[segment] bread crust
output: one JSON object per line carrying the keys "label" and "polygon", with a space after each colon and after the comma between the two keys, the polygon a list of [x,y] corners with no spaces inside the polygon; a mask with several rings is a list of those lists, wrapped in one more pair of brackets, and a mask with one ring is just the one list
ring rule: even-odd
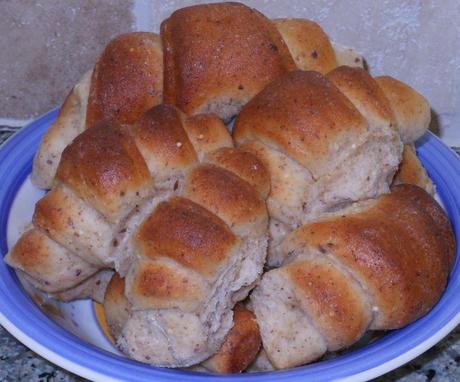
{"label": "bread crust", "polygon": [[394,187],[391,193],[383,195],[363,211],[353,214],[329,218],[305,225],[285,239],[285,251],[308,246],[322,252],[328,252],[355,275],[362,285],[367,287],[375,308],[375,316],[372,325],[372,329],[394,329],[404,326],[425,314],[435,303],[443,291],[453,259],[455,246],[452,231],[448,219],[440,206],[421,188],[410,185],[399,185]]}
{"label": "bread crust", "polygon": [[352,345],[363,335],[371,322],[372,314],[367,300],[363,298],[359,285],[347,275],[342,273],[332,262],[324,258],[316,258],[305,260],[300,260],[287,265],[284,269],[293,285],[298,302],[309,315],[317,328],[326,339],[329,351],[335,351]]}
{"label": "bread crust", "polygon": [[258,158],[248,151],[229,147],[224,147],[211,153],[205,158],[206,162],[215,164],[234,173],[257,189],[258,193],[265,199],[268,195],[270,191],[270,176],[266,168]]}
{"label": "bread crust", "polygon": [[338,66],[337,60],[331,43],[327,35],[320,26],[320,25],[310,20],[304,19],[286,18],[284,19],[274,19],[273,22],[280,33],[288,48],[295,62],[298,69],[317,71],[324,75]]}
{"label": "bread crust", "polygon": [[143,112],[162,102],[163,74],[163,52],[159,36],[153,33],[141,32],[133,32],[118,36],[109,42],[96,63],[91,80],[86,117],[86,128],[91,127],[97,123],[111,121],[122,124],[133,124]]}
{"label": "bread crust", "polygon": [[259,236],[265,232],[268,223],[266,207],[264,201],[260,195],[255,191],[254,187],[234,173],[223,168],[210,164],[203,164],[190,172],[187,177],[184,187],[184,196],[199,204],[218,216],[239,235],[244,236]]}
{"label": "bread crust", "polygon": [[[85,202],[67,188],[61,185],[57,185],[40,200],[36,204],[32,220],[34,226],[45,232],[52,239],[87,262],[96,266],[110,266],[111,262],[109,258],[109,254],[112,248],[111,243],[111,239],[113,232],[113,228],[101,214],[92,209],[88,209]],[[97,231],[94,230],[94,225],[98,227]]]}
{"label": "bread crust", "polygon": [[125,281],[118,273],[114,273],[106,289],[103,302],[105,318],[110,334],[113,340],[119,337],[126,322],[129,318],[130,312],[132,307],[125,295]]}
{"label": "bread crust", "polygon": [[240,107],[261,90],[269,82],[287,71],[295,69],[295,65],[284,42],[273,24],[267,18],[257,11],[239,3],[222,3],[191,6],[177,10],[161,24],[161,36],[164,49],[164,102],[176,105],[187,114],[215,112],[223,119],[227,119],[236,114]]}
{"label": "bread crust", "polygon": [[348,154],[353,143],[361,142],[366,134],[368,129],[367,123],[349,100],[328,80],[317,72],[293,71],[274,81],[248,103],[237,117],[234,127],[234,138],[239,144],[248,139],[260,140],[270,146],[278,147],[309,170],[315,179],[333,170]]}
{"label": "bread crust", "polygon": [[46,132],[41,141],[38,149],[34,156],[32,173],[31,177],[32,181],[37,187],[47,189],[51,188],[61,157],[62,152],[68,144],[84,130],[85,124],[87,104],[92,69],[84,74],[78,83],[71,90],[62,104],[55,122],[50,127]]}
{"label": "bread crust", "polygon": [[[184,174],[188,168],[197,162],[197,155],[191,142],[186,132],[183,127],[183,120],[186,118],[174,106],[161,104],[149,110],[141,116],[136,124],[130,131],[137,147],[148,166],[150,172],[154,177],[158,188],[162,188],[160,184],[170,179]],[[170,186],[167,182],[165,185]]]}
{"label": "bread crust", "polygon": [[366,69],[366,65],[364,57],[358,52],[353,48],[345,46],[336,42],[331,42],[334,51],[337,63],[338,66],[347,65],[345,66],[356,67]]}
{"label": "bread crust", "polygon": [[61,162],[56,175],[57,180],[66,184],[78,195],[83,198],[112,222],[116,222],[133,207],[139,201],[148,194],[152,183],[151,177],[145,162],[127,128],[111,124],[104,123],[87,130],[76,138],[73,143],[64,150]]}
{"label": "bread crust", "polygon": [[428,130],[431,119],[431,110],[428,102],[423,96],[410,86],[390,76],[380,76],[374,78],[387,97],[395,117],[396,125],[399,131],[403,143],[408,144],[413,143],[419,138]]}
{"label": "bread crust", "polygon": [[148,218],[141,225],[135,239],[140,252],[144,256],[150,259],[155,259],[159,257],[167,257],[206,276],[212,277],[217,274],[217,270],[232,252],[233,247],[238,244],[239,240],[222,220],[208,210],[189,200],[181,197],[174,197],[160,204]]}
{"label": "bread crust", "polygon": [[402,184],[412,184],[421,187],[431,195],[435,195],[435,187],[418,157],[414,146],[409,144],[410,145],[404,145],[403,156],[397,172],[393,181],[393,185]]}
{"label": "bread crust", "polygon": [[185,119],[183,127],[187,133],[188,137],[192,143],[199,160],[202,161],[206,155],[224,147],[233,147],[233,142],[225,124],[215,114],[200,114]]}
{"label": "bread crust", "polygon": [[259,351],[261,344],[261,339],[259,329],[255,315],[241,304],[237,304],[234,309],[234,314],[233,318],[234,324],[232,328],[228,333],[223,344],[217,353],[202,364],[205,368],[213,372],[222,373],[238,373],[243,371],[252,363]]}
{"label": "bread crust", "polygon": [[385,94],[368,72],[360,68],[354,68],[347,66],[340,66],[327,74],[327,78],[350,100],[358,110],[367,120],[371,129],[375,130],[375,132],[381,133],[383,129],[380,128],[381,125],[389,125],[396,131],[394,116],[389,102]]}
{"label": "bread crust", "polygon": [[77,256],[75,256],[36,228],[32,228],[23,233],[11,251],[6,255],[5,260],[9,265],[27,273],[29,281],[37,288],[46,292],[53,293],[63,291],[81,282],[93,274],[97,272],[98,268]]}
{"label": "bread crust", "polygon": [[[177,261],[177,257],[172,258],[175,261],[169,261],[168,256],[171,253],[160,252],[157,257],[149,256],[151,258],[146,261],[142,260],[132,267],[126,278],[127,286],[125,294],[135,310],[144,309],[148,309],[152,307],[156,309],[173,309],[177,308],[183,311],[193,311],[199,309],[199,306],[205,302],[208,294],[207,285],[200,276],[198,272],[190,272],[190,260],[185,266]],[[144,255],[148,256],[152,252],[146,253],[144,245]],[[194,253],[188,253],[189,257],[195,255]]]}

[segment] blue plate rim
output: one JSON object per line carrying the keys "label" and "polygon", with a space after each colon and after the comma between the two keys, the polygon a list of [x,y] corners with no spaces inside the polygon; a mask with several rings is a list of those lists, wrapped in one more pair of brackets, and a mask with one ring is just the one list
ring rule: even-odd
{"label": "blue plate rim", "polygon": [[[228,376],[186,372],[178,370],[155,368],[109,353],[86,343],[68,332],[46,317],[23,292],[20,286],[13,291],[15,299],[7,295],[8,281],[17,283],[16,274],[4,263],[0,262],[0,324],[19,340],[36,352],[58,365],[86,378],[109,381],[131,380],[136,381],[173,381],[178,379],[191,381],[206,380],[244,380],[285,381],[308,377],[317,381],[342,380],[365,380],[376,377],[411,360],[439,341],[460,323],[460,299],[448,299],[460,291],[460,251],[457,247],[457,258],[446,291],[436,306],[424,317],[404,328],[387,334],[380,340],[334,359],[283,371],[234,375]],[[6,226],[12,202],[17,191],[31,170],[31,159],[37,148],[41,136],[57,115],[59,109],[53,109],[11,136],[0,148],[0,178],[3,184],[0,188],[0,249],[3,257],[6,253]],[[421,159],[437,186],[439,194],[447,208],[457,240],[460,239],[460,161],[457,155],[429,132],[416,143]]]}

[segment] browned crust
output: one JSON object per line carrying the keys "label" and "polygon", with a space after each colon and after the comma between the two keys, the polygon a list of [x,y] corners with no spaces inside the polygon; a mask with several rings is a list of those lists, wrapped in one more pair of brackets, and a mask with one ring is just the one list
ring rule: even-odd
{"label": "browned crust", "polygon": [[337,65],[336,57],[330,41],[327,35],[319,25],[311,20],[303,19],[275,19],[273,21],[285,42],[296,64],[298,69],[305,70],[310,70],[317,71],[324,74],[334,69]]}
{"label": "browned crust", "polygon": [[212,371],[220,373],[238,373],[244,371],[253,361],[257,355],[261,345],[261,339],[258,325],[254,314],[240,304],[237,304],[234,309],[234,325],[227,335],[225,340],[219,351],[212,357],[203,363],[206,368]]}
{"label": "browned crust", "polygon": [[161,24],[161,36],[164,49],[164,102],[176,105],[187,114],[195,114],[199,112],[206,112],[206,104],[219,97],[224,96],[245,102],[258,92],[273,79],[289,70],[295,69],[295,65],[284,42],[273,24],[259,12],[239,3],[223,3],[191,6],[177,10]]}
{"label": "browned crust", "polygon": [[234,138],[240,143],[247,139],[257,139],[280,148],[312,172],[315,177],[320,175],[336,167],[350,149],[352,143],[359,143],[360,137],[367,132],[367,125],[362,116],[349,100],[325,77],[316,72],[295,71],[287,74],[271,83],[245,106],[235,121],[234,130]]}
{"label": "browned crust", "polygon": [[222,147],[233,147],[233,142],[230,134],[222,120],[213,114],[200,114],[187,118],[184,122],[183,126],[196,151],[201,157]]}
{"label": "browned crust", "polygon": [[35,286],[47,292],[59,292],[72,287],[78,284],[85,279],[96,272],[99,269],[85,262],[78,257],[72,259],[70,253],[64,248],[49,238],[42,232],[34,228],[27,231],[21,236],[5,259],[9,265],[23,271],[32,278]]}
{"label": "browned crust", "polygon": [[391,124],[396,129],[394,118],[390,104],[382,89],[366,70],[360,68],[345,66],[340,66],[327,74],[327,78],[344,94],[348,97],[362,114],[369,120],[369,116],[373,119],[378,119]]}
{"label": "browned crust", "polygon": [[68,197],[61,189],[55,187],[36,203],[33,219],[33,224],[47,233],[51,237],[54,239],[55,235],[54,233],[64,230],[69,222],[65,220],[69,217],[63,214],[62,206],[66,204],[66,200]]}
{"label": "browned crust", "polygon": [[135,32],[120,35],[112,40],[106,47],[97,62],[92,76],[86,118],[86,126],[91,127],[95,124],[102,121],[112,121],[123,124],[130,124],[135,122],[141,113],[162,101],[163,73],[163,56],[160,38],[157,34],[142,32]]}
{"label": "browned crust", "polygon": [[250,184],[233,173],[223,168],[208,164],[203,164],[195,168],[187,177],[184,186],[184,196],[201,205],[218,216],[223,220],[232,228],[239,225],[245,225],[249,223],[253,223],[261,218],[266,218],[267,214],[264,201],[254,188]]}
{"label": "browned crust", "polygon": [[396,79],[389,76],[381,76],[374,78],[385,94],[391,106],[403,143],[412,143],[426,132],[429,127],[431,119],[431,110],[428,102],[423,96],[410,86]]}
{"label": "browned crust", "polygon": [[234,173],[257,189],[260,195],[265,199],[266,199],[270,191],[270,176],[267,169],[255,155],[247,151],[241,149],[227,148],[222,148],[211,153],[206,157],[206,161],[217,165]]}
{"label": "browned crust", "polygon": [[135,238],[135,243],[139,248],[141,254],[148,258],[153,259],[160,257],[168,257],[187,267],[207,276],[214,276],[218,269],[231,253],[232,249],[238,244],[238,240],[225,223],[219,218],[199,205],[183,198],[173,197],[167,201],[159,204],[152,214],[141,224]]}
{"label": "browned crust", "polygon": [[431,236],[435,236],[438,242],[441,242],[443,251],[433,253],[440,257],[443,263],[446,261],[448,270],[449,272],[455,261],[456,240],[452,230],[451,223],[445,212],[437,202],[419,187],[412,185],[397,185],[392,188],[392,194],[397,194],[401,198],[407,198],[418,207],[419,210],[422,211],[430,217],[434,223],[433,228],[431,232]]}
{"label": "browned crust", "polygon": [[121,211],[126,212],[123,207],[126,203],[130,205],[141,199],[142,195],[138,191],[151,184],[151,178],[145,162],[131,137],[127,128],[114,125],[101,124],[85,131],[81,134],[64,150],[60,164],[57,171],[56,178],[69,186],[79,196],[91,204],[101,213],[113,221],[117,220]]}
{"label": "browned crust", "polygon": [[286,270],[295,287],[300,304],[315,323],[315,325],[326,338],[328,343],[328,350],[334,351],[351,345],[359,339],[367,329],[371,321],[372,316],[370,308],[363,296],[350,282],[349,278],[347,277],[331,263],[323,259],[308,259],[310,260],[297,261],[286,266]]}
{"label": "browned crust", "polygon": [[[195,151],[183,127],[183,117],[181,112],[173,106],[163,104],[154,107],[146,112],[140,117],[139,121],[131,131],[137,145],[147,163],[151,160],[157,164],[155,170],[166,173],[174,169],[179,169],[187,166],[193,163],[197,160]],[[151,172],[154,169],[150,168]]]}
{"label": "browned crust", "polygon": [[183,310],[195,310],[198,305],[202,303],[202,297],[205,296],[207,291],[204,285],[202,278],[186,269],[179,267],[177,263],[168,261],[140,261],[127,276],[127,285],[126,296],[136,309],[149,309],[153,308],[158,309],[179,308]]}
{"label": "browned crust", "polygon": [[43,267],[45,267],[50,258],[49,254],[49,250],[45,240],[44,235],[34,228],[25,232],[14,246],[10,256],[14,259],[14,261],[20,265],[21,269],[26,270],[32,268],[37,268],[38,272]]}
{"label": "browned crust", "polygon": [[438,300],[445,286],[448,274],[454,258],[454,237],[447,217],[440,206],[423,190],[413,185],[399,185],[394,187],[391,194],[383,195],[368,209],[363,212],[325,220],[303,226],[287,239],[299,246],[306,245],[322,251],[329,251],[355,273],[367,287],[378,309],[372,327],[376,329],[392,329],[402,327],[426,313]]}
{"label": "browned crust", "polygon": [[434,187],[424,168],[422,164],[418,158],[415,150],[412,145],[404,145],[403,155],[402,160],[396,173],[393,182],[395,184],[403,184],[401,183],[412,184],[418,186],[426,190],[429,194],[434,194]]}

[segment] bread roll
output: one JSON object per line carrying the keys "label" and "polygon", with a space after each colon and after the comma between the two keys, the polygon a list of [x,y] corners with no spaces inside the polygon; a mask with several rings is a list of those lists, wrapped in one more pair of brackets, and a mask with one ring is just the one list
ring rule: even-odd
{"label": "bread roll", "polygon": [[188,115],[212,112],[227,120],[236,114],[242,106],[272,80],[290,70],[295,69],[295,64],[283,40],[275,27],[267,18],[257,11],[239,3],[212,4],[197,5],[176,10],[168,19],[164,20],[161,26],[161,34],[164,50],[164,101],[177,106]]}
{"label": "bread roll", "polygon": [[289,235],[277,249],[284,260],[283,266],[265,273],[260,284],[250,296],[261,332],[264,348],[272,364],[278,369],[297,366],[317,359],[326,351],[338,350],[349,346],[359,339],[367,329],[384,330],[401,328],[427,313],[439,299],[444,288],[455,257],[455,242],[448,218],[433,198],[422,189],[411,185],[399,185],[394,187],[392,193],[384,195],[375,200],[358,203],[351,208],[337,212],[312,223],[303,226]]}
{"label": "bread roll", "polygon": [[34,157],[31,178],[32,181],[37,187],[50,189],[61,157],[62,152],[67,145],[85,129],[86,110],[92,71],[88,71],[72,89],[62,105],[56,120],[47,131],[41,140],[40,145]]}
{"label": "bread roll", "polygon": [[236,373],[244,371],[254,360],[260,348],[261,343],[261,339],[257,322],[254,314],[240,304],[237,304],[234,309],[234,317],[233,315],[234,324],[232,328],[228,333],[223,344],[217,353],[201,364],[210,371],[218,373]]}
{"label": "bread roll", "polygon": [[[192,367],[193,370],[200,371],[210,371],[220,373],[235,373],[243,371],[255,358],[260,348],[261,340],[258,326],[253,313],[245,308],[241,304],[237,304],[234,309],[233,320],[233,325],[226,336],[224,341],[217,353],[199,365]],[[112,338],[119,338],[132,313],[132,306],[126,297],[125,292],[125,282],[118,274],[114,274],[106,290],[103,306],[106,320]]]}
{"label": "bread roll", "polygon": [[419,138],[428,130],[431,119],[431,109],[426,99],[415,90],[408,85],[396,79],[389,76],[382,76],[374,78],[385,94],[390,103],[396,121],[396,125],[400,133],[402,141],[406,144],[413,143]]}
{"label": "bread roll", "polygon": [[86,127],[90,127],[101,121],[113,121],[120,124],[133,124],[143,112],[162,102],[163,94],[163,52],[160,37],[154,33],[140,32],[133,32],[120,35],[113,39],[105,48],[102,54],[97,61],[92,75],[86,117]]}
{"label": "bread roll", "polygon": [[107,45],[99,58],[93,70],[86,73],[77,85],[73,88],[62,106],[57,119],[44,136],[34,159],[32,178],[33,183],[41,188],[51,188],[63,149],[86,128],[101,122],[134,123],[144,111],[162,102],[163,82],[163,53],[159,36],[153,33],[135,32],[117,36]]}
{"label": "bread roll", "polygon": [[132,358],[158,366],[183,367],[198,363],[215,354],[232,326],[232,309],[235,303],[245,298],[261,274],[266,254],[268,218],[264,198],[269,188],[268,174],[261,163],[253,155],[231,147],[231,140],[224,124],[215,116],[197,116],[188,118],[172,105],[159,105],[147,111],[134,126],[105,122],[84,131],[64,150],[52,190],[36,204],[32,228],[21,237],[6,258],[7,263],[26,273],[35,286],[59,297],[73,295],[71,290],[82,285],[100,269],[113,268],[126,278],[126,294],[132,312],[117,340],[120,348]]}
{"label": "bread roll", "polygon": [[114,38],[105,48],[92,71],[88,72],[70,93],[56,121],[44,137],[35,158],[32,177],[34,184],[42,188],[51,188],[62,151],[84,129],[102,121],[133,124],[143,112],[162,101],[164,87],[165,103],[174,104],[188,114],[215,112],[227,121],[238,112],[240,108],[272,80],[295,68],[317,70],[324,74],[340,64],[361,65],[362,61],[349,49],[333,46],[318,24],[305,19],[279,19],[271,21],[257,11],[238,3],[224,3],[192,6],[175,11],[162,25],[161,40],[157,34],[145,32],[127,33]]}
{"label": "bread roll", "polygon": [[[235,121],[234,138],[239,146],[256,154],[268,169],[271,177],[271,192],[267,202],[272,222],[270,229],[272,238],[271,249],[288,232],[328,211],[336,210],[351,202],[374,197],[389,191],[389,185],[400,161],[402,148],[398,134],[392,125],[392,116],[385,97],[372,79],[364,70],[340,67],[326,77],[314,72],[295,71],[275,80],[245,106]],[[270,250],[269,265],[278,265],[278,261]],[[341,89],[336,87],[331,80],[338,84],[341,76],[347,77]],[[350,80],[350,89],[346,87]]]}

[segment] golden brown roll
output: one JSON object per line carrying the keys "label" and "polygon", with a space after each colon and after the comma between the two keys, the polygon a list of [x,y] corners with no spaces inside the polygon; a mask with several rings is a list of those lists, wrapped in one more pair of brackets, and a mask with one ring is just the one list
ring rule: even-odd
{"label": "golden brown roll", "polygon": [[284,260],[283,266],[265,273],[260,284],[251,295],[252,304],[260,327],[264,348],[272,364],[277,368],[293,367],[315,360],[328,350],[338,350],[349,346],[358,340],[367,329],[385,330],[399,328],[408,324],[427,313],[439,299],[444,289],[455,255],[455,241],[448,218],[436,201],[421,188],[411,185],[396,185],[390,194],[386,194],[374,200],[360,202],[344,210],[329,214],[315,222],[303,226],[289,235],[277,249]]}
{"label": "golden brown roll", "polygon": [[51,188],[63,149],[86,128],[102,122],[129,124],[136,122],[140,115],[150,108],[162,102],[163,92],[163,54],[160,37],[154,33],[134,32],[117,36],[107,45],[97,61],[94,69],[86,73],[79,82],[71,91],[61,108],[58,118],[43,137],[38,151],[35,156],[32,177],[33,183],[42,188]]}
{"label": "golden brown roll", "polygon": [[168,19],[164,20],[161,26],[161,36],[164,49],[164,101],[177,106],[188,115],[213,112],[226,120],[235,115],[243,105],[272,80],[296,67],[284,41],[271,21],[257,11],[239,3],[212,4],[197,5],[176,10]]}
{"label": "golden brown roll", "polygon": [[84,131],[63,152],[53,188],[37,203],[31,228],[21,237],[6,257],[8,264],[22,271],[34,286],[59,298],[78,298],[78,292],[87,296],[91,276],[102,269],[113,268],[126,278],[125,295],[132,311],[117,339],[118,346],[132,358],[158,366],[183,367],[199,363],[217,352],[232,326],[232,309],[235,303],[245,298],[261,275],[266,256],[268,216],[264,199],[269,189],[268,173],[259,160],[251,154],[231,147],[231,138],[224,124],[214,115],[187,117],[172,105],[159,105],[144,113],[135,125],[119,125],[114,122],[103,122]]}
{"label": "golden brown roll", "polygon": [[[389,191],[389,185],[401,159],[402,145],[394,124],[387,100],[374,80],[363,69],[340,67],[324,76],[316,72],[295,71],[287,74],[271,83],[242,109],[234,124],[234,138],[238,146],[254,153],[268,169],[271,179],[271,192],[267,200],[271,221],[271,249],[290,231],[328,211],[334,211],[354,201],[372,198]],[[280,261],[269,252],[269,265],[277,265]]]}
{"label": "golden brown roll", "polygon": [[160,37],[154,33],[140,32],[134,32],[117,36],[106,46],[102,54],[97,61],[92,75],[86,115],[86,127],[90,127],[101,121],[113,121],[120,124],[133,124],[143,112],[162,102],[163,94],[163,54]]}

